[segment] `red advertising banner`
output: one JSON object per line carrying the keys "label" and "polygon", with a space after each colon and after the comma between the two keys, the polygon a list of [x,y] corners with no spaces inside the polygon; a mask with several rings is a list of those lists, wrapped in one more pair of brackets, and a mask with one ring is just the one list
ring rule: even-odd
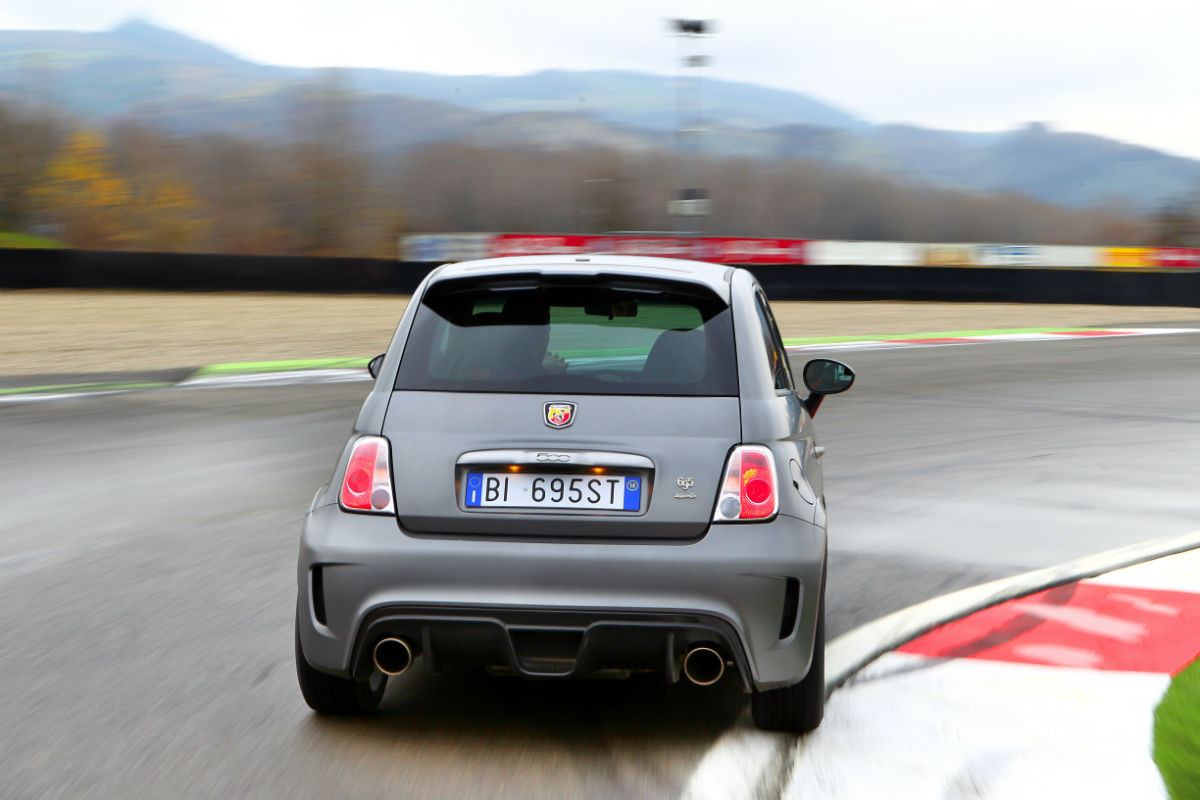
{"label": "red advertising banner", "polygon": [[1185,268],[1200,269],[1200,249],[1182,248],[1167,248],[1155,248],[1155,265],[1160,268]]}
{"label": "red advertising banner", "polygon": [[723,237],[700,239],[715,250],[715,255],[711,255],[706,258],[720,263],[739,264],[806,264],[806,240]]}
{"label": "red advertising banner", "polygon": [[547,254],[566,255],[598,253],[660,257],[686,258],[730,264],[804,264],[806,240],[735,237],[715,237],[579,235],[502,234],[492,238],[490,249],[491,257]]}

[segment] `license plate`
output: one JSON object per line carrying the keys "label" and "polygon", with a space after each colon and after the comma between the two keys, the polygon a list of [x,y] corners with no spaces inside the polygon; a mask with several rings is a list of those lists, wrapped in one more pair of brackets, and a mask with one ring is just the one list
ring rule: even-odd
{"label": "license plate", "polygon": [[545,508],[575,510],[639,511],[643,479],[639,476],[547,474],[508,472],[473,472],[466,475],[465,506],[469,508]]}

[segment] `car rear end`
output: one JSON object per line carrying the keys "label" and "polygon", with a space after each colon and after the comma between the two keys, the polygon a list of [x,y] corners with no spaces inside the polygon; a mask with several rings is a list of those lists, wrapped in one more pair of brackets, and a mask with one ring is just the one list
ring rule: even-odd
{"label": "car rear end", "polygon": [[780,511],[779,469],[770,446],[743,446],[735,331],[728,272],[710,265],[700,278],[685,270],[627,268],[588,261],[500,270],[457,268],[435,276],[413,303],[329,487],[318,495],[303,529],[299,575],[299,635],[306,659],[317,669],[362,680],[377,667],[380,642],[400,641],[428,668],[474,664],[530,677],[584,677],[657,670],[675,682],[687,659],[689,677],[702,684],[732,666],[748,690],[794,685],[809,669],[825,549],[824,529]]}

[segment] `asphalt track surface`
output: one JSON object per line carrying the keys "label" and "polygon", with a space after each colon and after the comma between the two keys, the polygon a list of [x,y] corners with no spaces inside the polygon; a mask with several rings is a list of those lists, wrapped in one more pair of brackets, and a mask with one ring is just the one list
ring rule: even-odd
{"label": "asphalt track surface", "polygon": [[[0,619],[6,645],[0,653],[0,795],[7,797],[671,797],[677,795],[708,747],[746,706],[731,680],[707,689],[648,680],[561,683],[413,672],[391,683],[381,716],[364,720],[330,720],[311,715],[299,696],[292,665],[294,563],[300,520],[315,488],[327,479],[366,384],[242,389],[171,389],[0,406]],[[831,511],[830,637],[919,600],[996,577],[1197,527],[1194,488],[1200,475],[1200,335],[1094,341],[956,346],[839,354],[858,369],[859,382],[849,394],[827,400],[819,415]]]}

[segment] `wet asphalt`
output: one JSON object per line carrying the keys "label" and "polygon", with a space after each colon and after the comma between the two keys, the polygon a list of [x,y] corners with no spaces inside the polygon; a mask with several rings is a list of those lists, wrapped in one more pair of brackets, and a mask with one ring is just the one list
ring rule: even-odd
{"label": "wet asphalt", "polygon": [[[0,653],[0,797],[673,797],[712,742],[746,704],[730,680],[708,690],[644,679],[566,684],[413,672],[390,685],[382,714],[369,720],[326,720],[311,715],[300,698],[291,664],[294,564],[300,521],[314,490],[327,479],[366,385],[339,385],[242,389],[168,389],[0,406],[0,620],[7,644]],[[1200,528],[1195,489],[1200,470],[1200,336],[1178,335],[1098,341],[984,345],[843,353],[860,375],[851,393],[828,399],[818,415],[830,509],[829,633],[833,636],[913,602],[993,578],[1118,546]]]}

